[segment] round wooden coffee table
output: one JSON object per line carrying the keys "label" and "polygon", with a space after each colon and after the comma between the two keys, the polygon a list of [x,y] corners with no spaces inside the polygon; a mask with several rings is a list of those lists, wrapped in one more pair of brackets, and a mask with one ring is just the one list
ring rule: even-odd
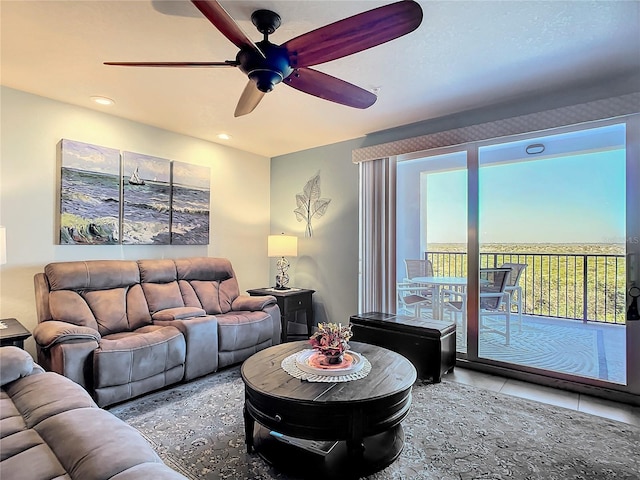
{"label": "round wooden coffee table", "polygon": [[[243,363],[241,372],[245,387],[245,403],[244,407],[245,437],[248,451],[256,450],[264,459],[283,472],[306,477],[338,478],[357,477],[374,473],[389,465],[399,456],[404,444],[404,433],[400,424],[410,411],[412,386],[416,379],[416,369],[406,358],[385,348],[358,342],[350,342],[352,350],[364,356],[372,365],[371,371],[365,378],[346,382],[310,382],[293,377],[281,368],[281,361],[290,355],[310,347],[308,341],[298,341],[270,347],[255,354]],[[285,442],[273,433],[289,436],[291,440],[302,439],[326,442],[334,447],[325,455],[312,452],[309,448],[300,447],[295,441]]]}

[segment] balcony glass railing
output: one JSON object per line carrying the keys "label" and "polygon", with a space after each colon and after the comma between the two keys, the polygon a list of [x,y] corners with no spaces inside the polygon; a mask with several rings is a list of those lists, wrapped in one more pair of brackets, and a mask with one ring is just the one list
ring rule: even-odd
{"label": "balcony glass railing", "polygon": [[[616,324],[625,324],[626,314],[626,266],[624,254],[574,254],[481,252],[480,257],[480,267],[498,267],[505,263],[518,263],[527,265],[520,278],[519,284],[522,289],[522,305],[524,314]],[[425,253],[425,258],[432,260],[434,275],[455,276],[467,276],[467,264],[466,253],[433,251]]]}

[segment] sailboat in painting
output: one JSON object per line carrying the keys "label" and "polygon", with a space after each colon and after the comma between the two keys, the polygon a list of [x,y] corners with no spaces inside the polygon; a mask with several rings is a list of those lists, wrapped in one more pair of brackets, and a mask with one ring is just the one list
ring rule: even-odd
{"label": "sailboat in painting", "polygon": [[145,185],[145,184],[144,180],[140,178],[138,170],[138,167],[136,167],[135,171],[134,171],[129,179],[129,184],[134,185]]}

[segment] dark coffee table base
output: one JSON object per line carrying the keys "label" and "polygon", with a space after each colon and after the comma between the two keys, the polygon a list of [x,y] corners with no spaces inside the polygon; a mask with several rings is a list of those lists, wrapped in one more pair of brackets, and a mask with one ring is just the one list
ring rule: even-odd
{"label": "dark coffee table base", "polygon": [[[378,346],[359,342],[349,342],[353,351],[361,354],[371,363],[371,370],[365,378],[344,382],[314,382],[301,380],[287,373],[281,366],[283,360],[307,348],[308,342],[300,341],[272,346],[249,357],[242,365],[241,373],[245,386],[245,403],[244,407],[245,437],[248,452],[255,451],[275,467],[297,478],[319,477],[325,479],[357,478],[378,471],[393,462],[401,452],[404,444],[404,433],[400,424],[410,412],[412,387],[416,379],[416,370],[409,360],[394,352]],[[324,457],[306,450],[306,446],[293,446],[271,436],[271,429],[293,439],[300,438],[313,439],[318,441],[337,440],[341,441]]]}
{"label": "dark coffee table base", "polygon": [[286,444],[274,438],[266,427],[256,424],[254,439],[254,449],[264,460],[278,470],[288,475],[308,479],[355,479],[372,474],[383,469],[395,461],[402,451],[404,444],[404,432],[401,425],[379,434],[364,438],[364,451],[359,452],[349,451],[346,441],[341,441],[325,456],[309,452],[299,447]]}

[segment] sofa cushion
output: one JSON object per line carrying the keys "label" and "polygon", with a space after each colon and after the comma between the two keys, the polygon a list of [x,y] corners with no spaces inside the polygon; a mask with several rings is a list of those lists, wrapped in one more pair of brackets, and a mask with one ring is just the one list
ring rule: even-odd
{"label": "sofa cushion", "polygon": [[140,275],[137,262],[131,261],[101,260],[103,261],[71,262],[52,263],[44,267],[50,289],[48,301],[52,319],[89,327],[98,331],[103,335],[142,327],[151,323],[148,307],[139,283]]}
{"label": "sofa cushion", "polygon": [[104,260],[82,261],[51,263],[44,267],[51,291],[62,290],[82,290],[89,289],[98,290],[129,286],[140,282],[140,276],[138,265],[135,261]]}
{"label": "sofa cushion", "polygon": [[128,330],[129,328],[126,311],[126,288],[111,289],[96,291],[86,291],[82,294],[93,314],[97,323],[99,333],[103,336]]}
{"label": "sofa cushion", "polygon": [[150,260],[140,260],[137,262],[140,273],[140,281],[143,283],[169,283],[177,280],[177,275],[176,266],[173,260],[169,259],[154,259]]}
{"label": "sofa cushion", "polygon": [[34,428],[46,443],[51,447],[72,479],[108,479],[120,472],[135,465],[148,462],[160,463],[161,461],[142,436],[130,426],[119,420],[107,411],[93,408],[85,408],[67,412],[45,419]]}
{"label": "sofa cushion", "polygon": [[[9,400],[15,407],[15,411],[19,412],[25,424],[25,428],[32,428],[45,419],[63,412],[79,408],[98,408],[87,392],[69,379],[61,380],[61,376],[53,372],[46,372],[38,375],[31,375],[22,379],[18,382],[14,382],[4,387]],[[3,403],[2,414],[2,422],[7,417]]]}
{"label": "sofa cushion", "polygon": [[180,280],[199,280],[222,281],[231,278],[236,278],[230,260],[223,258],[197,257],[191,258],[183,258],[174,260],[177,272],[177,278]]}
{"label": "sofa cushion", "polygon": [[49,306],[52,320],[57,320],[77,325],[91,328],[98,331],[98,325],[95,317],[91,311],[84,298],[77,292],[68,290],[52,291],[49,295]]}
{"label": "sofa cushion", "polygon": [[232,312],[216,316],[218,323],[219,352],[238,350],[258,345],[271,339],[273,333],[273,329],[271,316],[262,311],[253,312],[245,311],[239,312]]}
{"label": "sofa cushion", "polygon": [[[240,292],[236,277],[230,261],[224,258],[195,257],[175,260],[179,280],[190,282],[200,303],[208,314],[219,314],[231,311],[231,305]],[[193,305],[186,302],[188,289],[182,288],[186,304]]]}
{"label": "sofa cushion", "polygon": [[141,285],[137,284],[130,287],[127,293],[126,302],[127,314],[127,318],[129,325],[129,329],[132,330],[151,324],[152,321],[147,302]]}
{"label": "sofa cushion", "polygon": [[158,311],[172,308],[185,307],[177,280],[169,283],[143,283],[142,286],[147,302],[149,311],[153,314]]}
{"label": "sofa cushion", "polygon": [[94,353],[94,380],[96,389],[110,386],[123,385],[150,377],[184,364],[186,352],[186,347],[183,335],[175,327],[150,325],[131,332],[123,332],[103,337],[98,348]]}
{"label": "sofa cushion", "polygon": [[219,287],[220,286],[218,281],[209,281],[192,280],[189,283],[196,295],[207,314],[212,315],[222,314],[228,312],[230,308],[224,309],[225,304],[220,302]]}

